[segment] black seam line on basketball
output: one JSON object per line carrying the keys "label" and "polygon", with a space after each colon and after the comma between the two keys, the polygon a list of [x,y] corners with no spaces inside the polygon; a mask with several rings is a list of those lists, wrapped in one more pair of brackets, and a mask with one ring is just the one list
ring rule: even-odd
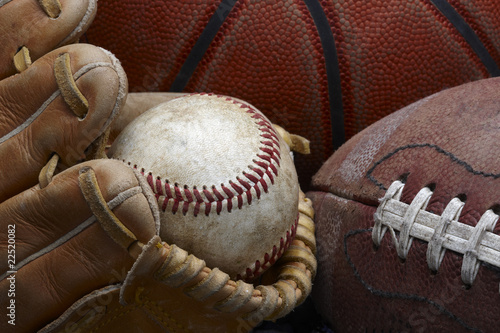
{"label": "black seam line on basketball", "polygon": [[372,175],[376,168],[381,164],[390,158],[403,150],[421,148],[430,148],[436,150],[437,152],[446,156],[453,162],[461,166],[468,172],[474,175],[484,176],[483,177],[496,179],[500,178],[500,174],[496,174],[475,170],[471,165],[455,156],[455,155],[434,144],[424,143],[420,144],[412,144],[404,146],[399,147],[394,150],[386,155],[376,162],[374,164],[367,172],[367,178],[375,184],[376,186],[385,191],[388,189],[381,183]]}
{"label": "black seam line on basketball", "polygon": [[344,235],[344,254],[356,278],[363,286],[365,288],[373,294],[380,297],[397,299],[423,302],[435,307],[439,312],[455,321],[468,330],[476,332],[482,332],[481,330],[470,326],[457,316],[438,303],[426,297],[413,294],[390,292],[375,288],[362,278],[361,275],[352,261],[348,251],[348,247],[347,242],[348,238],[363,233],[371,233],[373,229],[369,228],[370,229],[363,229],[351,230]]}
{"label": "black seam line on basketball", "polygon": [[333,32],[322,6],[318,0],[303,0],[309,10],[314,22],[320,38],[324,54],[327,77],[330,112],[332,136],[332,142],[334,150],[340,147],[345,141],[344,116],[339,62]]}
{"label": "black seam line on basketball", "polygon": [[231,12],[238,0],[222,0],[218,7],[208,22],[186,59],[169,90],[171,92],[181,92],[184,90],[201,60],[229,14]]}
{"label": "black seam line on basketball", "polygon": [[500,69],[486,48],[472,28],[469,26],[465,20],[447,0],[430,0],[434,5],[448,20],[463,37],[485,66],[491,76],[500,76]]}

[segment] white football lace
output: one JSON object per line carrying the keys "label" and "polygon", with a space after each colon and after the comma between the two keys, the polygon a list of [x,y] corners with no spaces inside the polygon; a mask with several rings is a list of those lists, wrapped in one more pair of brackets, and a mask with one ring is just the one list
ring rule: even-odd
{"label": "white football lace", "polygon": [[[420,190],[410,204],[402,203],[400,199],[404,184],[400,181],[396,181],[391,184],[384,197],[380,200],[380,204],[374,216],[375,223],[373,229],[372,238],[376,246],[380,245],[386,231],[389,230],[397,249],[398,256],[402,259],[406,259],[412,243],[413,238],[428,242],[427,255],[427,261],[429,268],[433,271],[437,271],[447,249],[463,255],[461,274],[462,281],[467,285],[472,285],[482,262],[490,264],[496,267],[500,267],[500,236],[492,233],[499,218],[491,209],[486,211],[481,217],[475,227],[457,221],[465,203],[457,198],[452,199],[445,208],[441,216],[425,210],[433,191],[426,187]],[[398,237],[395,232],[399,232]]]}

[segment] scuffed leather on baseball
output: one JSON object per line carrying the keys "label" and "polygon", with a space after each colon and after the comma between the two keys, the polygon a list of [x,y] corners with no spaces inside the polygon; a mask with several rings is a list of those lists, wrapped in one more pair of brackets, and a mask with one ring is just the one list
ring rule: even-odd
{"label": "scuffed leather on baseball", "polygon": [[178,98],[149,110],[135,120],[118,136],[109,152],[113,158],[122,160],[143,173],[156,195],[160,209],[161,219],[160,237],[171,244],[175,244],[204,260],[210,266],[219,268],[234,278],[250,279],[259,275],[281,255],[293,238],[297,220],[298,180],[288,147],[265,116],[252,106],[232,98],[208,94],[196,94]]}

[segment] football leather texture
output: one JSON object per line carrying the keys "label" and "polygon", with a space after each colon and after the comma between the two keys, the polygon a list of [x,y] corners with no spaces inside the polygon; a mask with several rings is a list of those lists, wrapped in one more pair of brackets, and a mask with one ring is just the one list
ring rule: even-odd
{"label": "football leather texture", "polygon": [[352,138],[327,161],[313,179],[313,190],[308,193],[314,204],[316,215],[319,269],[312,295],[318,310],[338,332],[496,332],[500,326],[500,319],[496,315],[500,309],[499,285],[500,281],[500,227],[498,223],[500,184],[499,143],[500,137],[500,78],[491,78],[454,87],[420,100],[380,120]]}
{"label": "football leather texture", "polygon": [[446,88],[500,74],[500,8],[495,0],[441,0],[335,1],[303,0],[267,1],[255,0],[163,1],[129,0],[119,2],[101,0],[98,5],[97,17],[83,40],[110,50],[120,59],[128,75],[131,91],[166,91],[211,92],[240,98],[257,107],[274,123],[311,140],[311,155],[297,157],[296,164],[303,189],[309,185],[310,178],[330,155],[347,139],[377,120],[419,99]]}

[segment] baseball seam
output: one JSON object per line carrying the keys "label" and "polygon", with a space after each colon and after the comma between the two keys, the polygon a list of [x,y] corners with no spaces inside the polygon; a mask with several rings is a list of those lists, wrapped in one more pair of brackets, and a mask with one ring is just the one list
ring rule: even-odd
{"label": "baseball seam", "polygon": [[266,270],[276,262],[288,248],[294,239],[296,234],[299,218],[299,213],[296,219],[284,236],[280,238],[280,243],[278,248],[275,244],[271,250],[271,251],[266,252],[262,258],[258,260],[251,266],[245,269],[245,272],[237,275],[237,280],[250,280],[254,279],[258,277]]}
{"label": "baseball seam", "polygon": [[259,152],[252,161],[253,165],[248,165],[248,171],[243,171],[242,176],[238,176],[233,180],[228,180],[227,185],[223,183],[218,187],[214,185],[193,186],[183,185],[176,183],[172,184],[168,179],[163,179],[159,176],[154,176],[152,172],[147,171],[136,164],[125,161],[128,165],[140,171],[146,178],[148,183],[155,194],[160,209],[164,212],[170,210],[174,215],[179,211],[186,215],[191,207],[196,218],[201,212],[207,216],[214,211],[219,215],[225,207],[229,213],[235,208],[240,209],[246,204],[250,205],[254,198],[260,199],[262,192],[267,193],[270,185],[274,184],[275,179],[278,175],[281,156],[279,139],[275,130],[268,120],[251,106],[226,96],[210,94],[199,94],[200,95],[207,95],[225,99],[239,105],[250,115],[259,129],[261,138]]}

